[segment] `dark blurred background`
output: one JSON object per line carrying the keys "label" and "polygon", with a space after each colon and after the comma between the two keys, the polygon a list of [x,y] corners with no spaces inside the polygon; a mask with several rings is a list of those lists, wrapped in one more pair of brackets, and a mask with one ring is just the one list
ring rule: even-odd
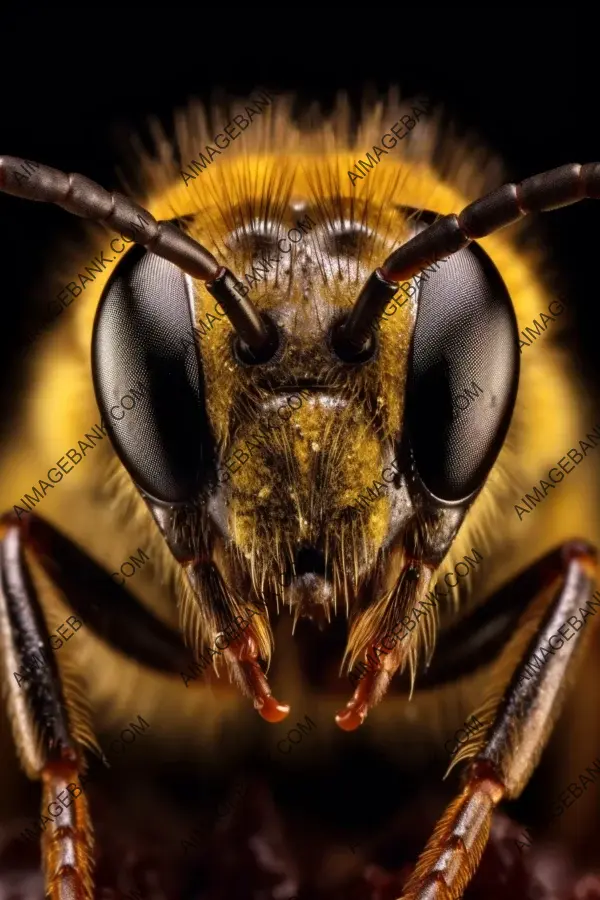
{"label": "dark blurred background", "polygon": [[[301,99],[330,103],[338,89],[346,88],[359,99],[367,82],[382,90],[397,82],[408,96],[421,91],[446,107],[462,130],[476,131],[503,159],[514,181],[570,161],[586,162],[600,158],[597,136],[597,81],[592,64],[597,52],[588,39],[585,17],[573,14],[568,25],[541,9],[460,7],[460,11],[417,4],[411,13],[366,5],[352,9],[312,9],[296,4],[248,11],[222,5],[178,8],[171,4],[158,8],[125,8],[115,5],[87,13],[76,9],[43,10],[16,5],[3,15],[0,68],[3,91],[0,121],[0,150],[87,175],[110,189],[119,186],[115,171],[132,133],[147,134],[148,115],[157,114],[169,127],[172,111],[193,95],[207,100],[217,86],[243,98],[259,84],[297,92]],[[31,203],[2,195],[0,216],[3,313],[0,347],[0,422],[5,427],[7,406],[19,401],[13,372],[23,357],[25,340],[44,316],[40,302],[32,304],[32,290],[49,256],[61,250],[55,239],[77,240],[78,221],[56,207]],[[595,383],[600,374],[595,347],[595,333],[587,320],[596,304],[596,279],[593,272],[600,222],[600,204],[588,202],[538,218],[574,308],[573,350]]]}
{"label": "dark blurred background", "polygon": [[[0,151],[87,175],[111,190],[119,186],[115,167],[122,161],[131,133],[148,137],[147,118],[156,114],[169,129],[173,110],[184,105],[192,95],[208,101],[217,87],[242,98],[261,85],[298,93],[299,102],[317,100],[329,106],[338,90],[346,88],[357,101],[368,83],[382,91],[397,83],[408,97],[422,92],[446,108],[461,131],[475,133],[504,160],[509,178],[515,181],[568,162],[599,160],[597,77],[593,62],[599,53],[585,16],[571,5],[567,11],[520,7],[429,7],[421,2],[410,10],[366,4],[354,8],[314,9],[297,3],[243,10],[222,4],[178,8],[172,3],[158,7],[128,8],[115,4],[84,11],[67,8],[49,11],[22,4],[3,11],[0,32]],[[7,413],[19,403],[18,379],[27,340],[45,317],[42,302],[32,303],[33,289],[61,242],[78,240],[78,220],[57,208],[0,195],[0,255],[3,321],[0,330],[0,440],[7,438]],[[593,269],[600,229],[600,202],[589,201],[536,219],[571,305],[573,326],[567,338],[579,368],[586,373],[591,392],[600,384],[600,368],[595,343],[597,287]]]}

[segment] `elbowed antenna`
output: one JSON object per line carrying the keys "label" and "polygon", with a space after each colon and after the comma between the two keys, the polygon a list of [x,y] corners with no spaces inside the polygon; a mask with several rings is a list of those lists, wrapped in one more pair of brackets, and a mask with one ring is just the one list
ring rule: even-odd
{"label": "elbowed antenna", "polygon": [[217,299],[242,341],[259,357],[273,344],[273,336],[250,300],[236,292],[237,279],[230,270],[222,266],[207,249],[170,223],[156,220],[148,211],[118,192],[109,192],[93,181],[77,173],[66,174],[59,170],[32,161],[10,156],[0,156],[0,191],[29,200],[53,203],[78,216],[100,222],[122,232],[149,251],[173,263],[188,274],[205,282],[207,290]]}
{"label": "elbowed antenna", "polygon": [[426,267],[468,246],[474,239],[484,237],[513,223],[530,213],[548,211],[575,203],[583,199],[600,199],[600,163],[568,164],[531,177],[518,184],[506,184],[468,205],[459,215],[453,214],[442,217],[398,248],[368,278],[345,323],[337,332],[337,340],[346,345],[346,351],[360,352],[370,330],[401,283],[422,271]]}

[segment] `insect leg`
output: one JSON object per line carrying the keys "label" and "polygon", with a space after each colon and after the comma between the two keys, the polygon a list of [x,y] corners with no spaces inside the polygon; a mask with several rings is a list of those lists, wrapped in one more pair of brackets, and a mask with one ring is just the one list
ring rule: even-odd
{"label": "insect leg", "polygon": [[[477,868],[488,838],[493,810],[503,798],[513,799],[520,795],[537,763],[559,713],[567,684],[567,675],[571,676],[593,629],[580,627],[560,649],[542,654],[540,648],[553,647],[549,642],[580,610],[590,616],[590,611],[580,608],[591,596],[595,568],[595,550],[583,541],[571,541],[532,565],[532,569],[540,568],[541,582],[546,581],[545,588],[531,600],[522,620],[524,630],[531,632],[531,610],[541,599],[544,610],[525,649],[521,647],[520,662],[512,668],[500,700],[496,705],[490,725],[476,744],[479,748],[466,769],[463,792],[446,809],[403,891],[402,900],[459,900]],[[517,633],[512,643],[516,649],[521,636]],[[510,643],[506,653],[510,659]]]}
{"label": "insect leg", "polygon": [[[84,792],[79,783],[79,776],[85,769],[83,743],[78,732],[87,726],[68,701],[53,654],[49,652],[47,664],[34,670],[26,666],[22,686],[18,685],[12,673],[23,665],[24,658],[47,646],[48,633],[35,588],[23,552],[23,537],[18,525],[9,525],[0,544],[0,635],[5,681],[8,686],[8,711],[17,750],[22,767],[29,778],[42,781],[42,852],[47,896],[53,900],[92,900],[93,833]],[[59,810],[58,815],[50,810],[53,806]]]}

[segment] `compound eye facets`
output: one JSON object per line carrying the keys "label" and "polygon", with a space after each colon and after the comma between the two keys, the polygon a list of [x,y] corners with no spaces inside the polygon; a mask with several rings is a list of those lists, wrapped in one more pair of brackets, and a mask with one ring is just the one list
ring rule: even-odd
{"label": "compound eye facets", "polygon": [[492,261],[478,245],[473,245],[438,263],[435,271],[422,280],[407,385],[407,427],[415,464],[424,485],[435,496],[446,501],[461,501],[482,485],[500,450],[510,422],[518,383],[519,361],[516,319],[508,291]]}
{"label": "compound eye facets", "polygon": [[[136,483],[153,498],[167,502],[184,502],[196,499],[212,457],[212,446],[205,412],[202,375],[191,333],[191,280],[173,264],[137,248],[128,253],[109,282],[98,308],[93,335],[93,374],[97,400],[116,452]],[[120,401],[133,395],[134,405]]]}

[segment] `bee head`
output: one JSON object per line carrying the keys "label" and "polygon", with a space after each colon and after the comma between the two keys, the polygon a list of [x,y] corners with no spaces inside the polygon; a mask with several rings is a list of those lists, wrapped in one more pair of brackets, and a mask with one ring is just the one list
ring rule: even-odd
{"label": "bee head", "polygon": [[[307,201],[295,200],[270,219],[234,214],[233,220],[247,222],[221,234],[231,267],[239,273],[235,288],[241,300],[249,292],[269,340],[262,349],[250,349],[204,285],[150,253],[134,249],[115,271],[99,309],[94,336],[95,387],[114,445],[152,509],[179,561],[217,564],[227,594],[288,603],[295,616],[327,621],[340,602],[349,614],[357,647],[386,620],[381,609],[408,605],[420,585],[402,576],[409,569],[431,574],[441,562],[500,450],[510,421],[518,377],[516,326],[512,304],[499,274],[486,253],[474,243],[398,287],[372,271],[372,259],[383,259],[436,218],[432,213],[332,203],[319,211]],[[363,283],[387,292],[380,316],[356,337],[347,334]],[[125,385],[137,382],[148,386],[148,402],[120,422],[110,416]],[[464,408],[456,399],[476,384],[478,400]],[[197,240],[206,241],[201,219],[190,218],[189,230]]]}
{"label": "bee head", "polygon": [[[515,314],[501,275],[476,241],[524,217],[600,195],[600,163],[572,164],[499,188],[453,215],[416,217],[386,205],[384,186],[377,205],[368,191],[344,197],[332,176],[344,162],[334,153],[333,170],[299,174],[290,157],[257,156],[249,167],[219,168],[223,203],[214,203],[214,183],[203,193],[188,236],[120,194],[111,194],[85,177],[34,164],[23,178],[21,158],[0,156],[0,191],[56,205],[129,234],[146,249],[130,251],[115,270],[98,308],[94,331],[93,372],[96,395],[116,451],[149,506],[174,556],[184,565],[208,626],[222,621],[250,593],[280,596],[282,583],[297,611],[328,610],[342,594],[352,617],[347,648],[352,660],[422,597],[495,462],[509,426],[516,397],[519,363]],[[383,695],[394,672],[408,660],[414,672],[419,633],[391,652],[366,689],[359,688],[338,724],[354,728]],[[138,415],[112,421],[120,390],[138,380],[147,394]],[[244,659],[269,658],[270,632],[262,624],[245,644]],[[262,708],[270,696],[263,675],[243,675]],[[208,242],[240,272],[252,265],[244,285],[205,248]],[[458,404],[455,396],[474,384],[482,396],[469,410]],[[286,426],[271,426],[279,400],[291,409]],[[250,430],[263,419],[268,430],[261,445],[250,444]],[[296,213],[315,216],[303,237],[291,220]],[[223,326],[202,346],[200,340],[220,317]],[[385,496],[364,499],[364,489],[381,491],[380,472]],[[400,168],[388,193],[403,190]],[[258,246],[265,247],[269,260],[255,260]],[[398,290],[409,298],[398,304]]]}

